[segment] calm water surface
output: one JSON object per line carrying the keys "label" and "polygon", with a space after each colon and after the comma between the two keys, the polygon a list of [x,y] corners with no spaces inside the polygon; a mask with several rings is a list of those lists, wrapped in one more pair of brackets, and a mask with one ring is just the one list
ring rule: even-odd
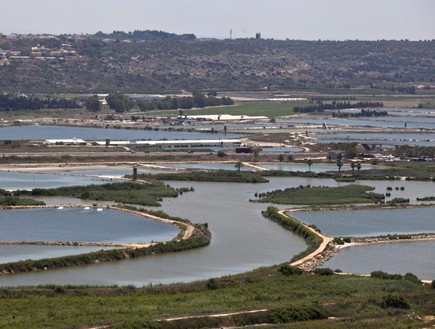
{"label": "calm water surface", "polygon": [[2,245],[0,248],[0,263],[14,262],[22,260],[33,259],[52,258],[86,253],[109,249],[114,249],[112,248],[92,246],[55,246],[57,247],[42,245]]}
{"label": "calm water surface", "polygon": [[322,232],[330,236],[353,236],[360,237],[393,234],[435,233],[435,207],[417,207],[419,208],[396,209],[379,209],[344,211],[343,210],[321,211],[302,211],[292,212],[291,215],[304,223],[316,225]]}
{"label": "calm water surface", "polygon": [[342,249],[338,255],[325,262],[324,266],[334,269],[340,269],[345,272],[370,274],[372,271],[381,270],[388,273],[394,273],[405,274],[409,272],[414,274],[421,279],[431,280],[435,280],[435,241],[421,241],[417,242],[408,242],[359,246],[355,246]]}
{"label": "calm water surface", "polygon": [[213,133],[187,132],[165,131],[140,130],[132,129],[112,129],[78,127],[58,126],[31,125],[29,126],[15,126],[1,127],[0,130],[1,139],[8,140],[34,140],[57,139],[79,138],[88,141],[101,141],[107,138],[114,140],[158,140],[167,139],[171,140],[180,139],[216,139],[235,138],[241,136],[235,134]]}
{"label": "calm water surface", "polygon": [[[195,192],[185,193],[177,198],[168,198],[163,201],[162,209],[171,215],[187,218],[196,223],[207,222],[213,235],[211,245],[207,247],[180,253],[168,254],[135,259],[125,261],[36,273],[27,273],[11,276],[0,277],[0,285],[29,285],[49,283],[66,284],[70,283],[81,284],[133,284],[139,286],[158,283],[186,282],[248,271],[258,267],[281,263],[290,260],[293,256],[307,247],[301,239],[261,216],[261,212],[268,204],[249,203],[249,199],[254,199],[254,194],[293,186],[306,185],[341,186],[347,183],[338,183],[334,180],[298,177],[290,178],[270,178],[270,182],[263,184],[245,184],[190,182],[167,182],[173,187],[194,187]],[[424,184],[420,182],[396,182],[405,186],[403,193],[413,193],[417,191],[416,195],[433,195],[433,183]],[[383,191],[394,182],[363,181],[362,184],[376,186]]]}
{"label": "calm water surface", "polygon": [[170,224],[159,222],[122,211],[107,209],[99,212],[95,209],[67,208],[62,209],[45,208],[41,209],[0,210],[0,241],[27,241],[31,242],[42,241],[59,241],[66,242],[70,241],[91,242],[126,243],[148,242],[152,240],[159,241],[165,241],[170,240],[178,234],[179,230]]}
{"label": "calm water surface", "polygon": [[170,214],[186,218],[198,223],[207,222],[213,235],[211,245],[207,247],[185,252],[146,257],[118,262],[36,273],[25,273],[17,275],[0,277],[0,285],[13,285],[53,283],[64,284],[70,283],[83,284],[134,284],[139,286],[156,283],[186,282],[248,271],[263,266],[275,264],[290,260],[293,256],[306,248],[304,241],[290,232],[261,216],[261,212],[267,205],[249,203],[255,192],[287,185],[282,179],[277,179],[269,184],[242,184],[186,182],[169,182],[173,187],[192,186],[196,191],[192,193],[185,193],[177,198],[164,199],[162,209]]}
{"label": "calm water surface", "polygon": [[82,177],[53,174],[31,173],[26,173],[10,171],[0,171],[0,188],[7,190],[30,190],[36,188],[52,188],[64,186],[99,184],[106,183],[111,180],[93,177]]}
{"label": "calm water surface", "polygon": [[327,134],[317,134],[316,137],[319,143],[343,142],[344,141],[348,142],[371,143],[375,142],[378,143],[392,145],[407,145],[409,144],[430,147],[435,146],[435,133],[372,133],[368,134],[358,133],[329,133]]}

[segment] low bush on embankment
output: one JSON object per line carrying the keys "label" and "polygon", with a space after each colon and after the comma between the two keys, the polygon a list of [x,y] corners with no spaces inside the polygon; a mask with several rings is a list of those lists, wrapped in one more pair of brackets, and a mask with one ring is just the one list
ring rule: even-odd
{"label": "low bush on embankment", "polygon": [[71,186],[47,189],[37,188],[30,191],[20,190],[14,192],[15,195],[37,196],[64,196],[78,198],[85,200],[106,201],[112,201],[122,203],[136,204],[148,206],[158,206],[163,197],[178,197],[178,192],[174,189],[167,186],[162,182],[153,179],[146,182],[148,183],[132,182],[111,183],[99,185]]}
{"label": "low bush on embankment", "polygon": [[315,233],[300,222],[294,218],[279,213],[277,208],[269,206],[266,211],[262,212],[263,216],[276,222],[284,228],[294,232],[298,235],[304,239],[308,246],[306,250],[301,253],[293,258],[292,261],[295,261],[309,254],[318,248],[322,242],[322,239]]}
{"label": "low bush on embankment", "polygon": [[370,192],[375,189],[369,186],[359,185],[349,185],[336,187],[316,186],[303,186],[288,188],[284,190],[276,190],[271,192],[261,193],[258,195],[258,199],[253,201],[260,202],[282,204],[307,205],[320,205],[343,204],[384,202],[383,201],[385,197],[381,194]]}
{"label": "low bush on embankment", "polygon": [[179,173],[163,173],[148,175],[150,174],[144,174],[138,175],[138,179],[144,179],[148,180],[150,178],[161,180],[193,181],[216,182],[223,182],[246,183],[265,183],[269,181],[261,175],[257,173],[245,171],[232,170],[215,170],[213,171],[194,171]]}
{"label": "low bush on embankment", "polygon": [[29,198],[24,198],[15,196],[13,192],[2,189],[0,189],[0,207],[21,206],[34,206],[45,205],[45,203],[41,201],[36,200]]}

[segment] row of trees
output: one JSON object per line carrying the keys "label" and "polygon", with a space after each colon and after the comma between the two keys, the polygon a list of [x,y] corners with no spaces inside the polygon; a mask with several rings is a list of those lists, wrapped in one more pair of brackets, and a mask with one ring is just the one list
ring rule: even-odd
{"label": "row of trees", "polygon": [[[357,169],[358,173],[358,177],[362,166],[360,162],[351,162],[350,166],[352,170],[352,175],[353,177],[355,173],[355,169]],[[336,164],[338,168],[339,172],[341,172],[341,168],[343,167],[344,163],[342,157],[338,157],[336,161]],[[307,159],[306,162],[308,166],[309,170],[307,171],[311,172],[311,167],[314,163],[315,162],[311,159]]]}
{"label": "row of trees", "polygon": [[369,102],[371,101],[364,102],[360,102],[353,103],[349,102],[334,102],[325,104],[319,101],[319,104],[315,105],[296,107],[292,110],[296,113],[305,113],[322,112],[326,110],[336,110],[356,108],[382,107],[383,107],[383,102]]}
{"label": "row of trees", "polygon": [[51,109],[66,108],[77,108],[81,107],[78,102],[74,99],[56,98],[44,98],[21,96],[23,95],[18,96],[6,94],[2,94],[4,95],[0,95],[0,110],[6,111],[29,110]]}
{"label": "row of trees", "polygon": [[338,111],[333,113],[333,117],[337,117],[341,118],[346,117],[371,117],[388,116],[388,112],[387,111],[373,110],[367,110],[361,109],[359,113],[342,112]]}
{"label": "row of trees", "polygon": [[131,31],[127,32],[123,31],[114,31],[110,34],[104,33],[100,31],[95,34],[94,33],[94,37],[101,39],[131,40],[137,41],[140,40],[195,40],[196,36],[193,34],[183,34],[179,35],[177,34],[154,30],[136,30],[132,32]]}
{"label": "row of trees", "polygon": [[[234,101],[228,97],[220,97],[206,96],[198,92],[193,94],[193,96],[181,97],[172,97],[168,96],[160,100],[147,101],[143,100],[134,101],[121,93],[114,93],[107,95],[106,100],[109,108],[113,109],[118,113],[123,113],[133,108],[137,108],[141,111],[151,111],[156,109],[160,110],[181,109],[201,108],[214,106],[233,105]],[[86,102],[86,108],[91,111],[96,112],[101,110],[101,104],[97,95],[95,95],[88,98]]]}

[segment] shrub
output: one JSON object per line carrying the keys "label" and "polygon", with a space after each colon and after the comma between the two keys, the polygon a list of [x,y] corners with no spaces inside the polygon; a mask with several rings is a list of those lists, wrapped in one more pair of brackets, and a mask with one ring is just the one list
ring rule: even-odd
{"label": "shrub", "polygon": [[158,323],[150,321],[144,320],[146,321],[136,321],[129,323],[120,323],[110,327],[113,329],[160,329],[162,326]]}
{"label": "shrub", "polygon": [[332,275],[334,274],[333,270],[329,268],[318,268],[313,271],[313,272],[318,275],[323,275],[327,276]]}
{"label": "shrub", "polygon": [[276,324],[281,323],[288,323],[294,321],[305,321],[312,320],[323,319],[327,318],[326,312],[322,305],[318,303],[313,303],[309,305],[304,305],[292,306],[285,308],[272,308],[268,313],[268,322]]}
{"label": "shrub", "polygon": [[381,307],[385,309],[386,308],[392,308],[409,309],[410,305],[407,301],[403,296],[404,295],[396,294],[389,294],[385,296],[384,297],[382,301],[381,306]]}
{"label": "shrub", "polygon": [[303,270],[297,267],[285,264],[280,267],[278,271],[284,275],[288,276],[295,275],[299,275],[303,274]]}
{"label": "shrub", "polygon": [[432,288],[435,289],[435,280],[432,280],[431,285]]}
{"label": "shrub", "polygon": [[210,278],[207,283],[207,289],[210,290],[215,290],[219,288],[218,285],[217,281],[214,278]]}
{"label": "shrub", "polygon": [[416,283],[421,284],[421,282],[419,278],[415,275],[412,273],[406,273],[403,277],[403,279],[411,282],[415,282]]}
{"label": "shrub", "polygon": [[402,275],[398,274],[389,274],[385,272],[381,271],[374,271],[372,272],[371,273],[371,277],[374,278],[382,279],[389,280],[387,279],[394,280],[399,280],[403,279]]}

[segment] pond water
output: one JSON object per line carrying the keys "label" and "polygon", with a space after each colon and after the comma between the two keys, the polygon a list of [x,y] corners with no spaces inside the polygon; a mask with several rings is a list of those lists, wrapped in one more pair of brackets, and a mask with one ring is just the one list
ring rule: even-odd
{"label": "pond water", "polygon": [[10,171],[0,171],[0,188],[7,190],[30,190],[36,188],[53,188],[63,186],[88,185],[91,184],[102,184],[107,183],[111,179],[104,179],[100,178],[83,176],[83,177],[53,174],[31,173],[26,173]]}
{"label": "pond water", "polygon": [[371,143],[395,145],[408,145],[408,144],[428,147],[435,146],[435,133],[365,133],[329,133],[327,134],[317,134],[316,137],[320,143],[348,142]]}
{"label": "pond water", "polygon": [[264,147],[263,149],[262,147],[261,153],[300,153],[306,151],[302,148],[294,147]]}
{"label": "pond water", "polygon": [[159,222],[126,212],[103,208],[101,212],[96,209],[72,208],[57,209],[47,208],[29,208],[31,209],[0,210],[0,241],[22,241],[35,242],[39,241],[86,242],[129,243],[134,243],[156,241],[168,241],[175,237],[179,231],[176,227],[166,223]]}
{"label": "pond water", "polygon": [[[218,170],[235,170],[235,163],[176,163],[178,164],[175,163],[171,164],[160,164],[159,166],[166,168],[183,169],[195,169]],[[246,171],[255,171],[255,169],[251,167],[247,166],[242,166],[239,170]]]}
{"label": "pond water", "polygon": [[355,210],[349,211],[341,210],[319,211],[301,211],[291,212],[290,215],[305,223],[317,226],[324,234],[334,237],[338,237],[353,236],[358,237],[377,236],[391,234],[435,233],[435,207],[418,207],[416,208],[394,209],[383,209]]}
{"label": "pond water", "polygon": [[[306,172],[310,169],[306,163],[267,163],[265,164],[259,164],[260,167],[266,168],[271,170],[290,171],[297,171]],[[313,163],[310,170],[317,173],[322,172],[333,171],[337,171],[337,164]],[[364,164],[361,168],[361,170],[375,169],[372,165],[368,165]],[[347,170],[344,165],[342,170]]]}
{"label": "pond water", "polygon": [[261,216],[261,212],[267,205],[249,203],[255,192],[286,185],[285,180],[275,179],[270,184],[244,184],[185,182],[168,182],[173,187],[194,187],[195,193],[185,193],[177,198],[168,198],[163,201],[162,210],[170,214],[190,219],[193,222],[200,223],[207,222],[212,233],[212,243],[206,247],[179,253],[145,257],[118,262],[97,264],[88,266],[35,273],[25,273],[17,275],[0,277],[0,285],[12,285],[52,283],[65,284],[69,283],[84,284],[133,284],[139,286],[159,283],[186,282],[248,271],[263,266],[281,263],[287,261],[306,248],[305,242],[295,235]]}
{"label": "pond water", "polygon": [[371,127],[402,128],[407,127],[407,128],[428,129],[435,129],[435,116],[431,110],[417,112],[417,111],[410,109],[379,109],[382,110],[387,110],[390,114],[390,116],[383,117],[369,118],[322,118],[318,119],[314,117],[312,118],[301,119],[291,118],[282,122],[280,121],[274,125],[282,126],[283,124],[294,125],[323,125],[324,122],[328,127],[333,126],[348,126]]}
{"label": "pond water", "polygon": [[94,252],[102,250],[113,249],[113,246],[112,248],[97,246],[56,246],[56,247],[45,245],[2,245],[0,248],[0,263],[5,263],[31,259],[53,258],[58,257]]}
{"label": "pond water", "polygon": [[[163,200],[161,209],[171,215],[187,218],[196,223],[207,222],[212,233],[212,241],[209,246],[180,253],[169,254],[133,259],[124,261],[35,273],[25,273],[17,275],[0,277],[0,286],[11,285],[31,285],[52,283],[61,284],[101,284],[106,285],[117,284],[121,285],[132,284],[138,286],[161,283],[186,282],[248,271],[263,266],[277,264],[287,261],[307,247],[303,240],[272,222],[262,217],[261,211],[267,208],[267,204],[248,203],[250,199],[254,199],[254,194],[289,187],[303,185],[341,186],[346,184],[330,179],[324,179],[297,177],[269,178],[270,183],[254,184],[212,183],[202,182],[166,182],[174,187],[193,187],[195,192],[186,193],[176,198],[168,198]],[[433,183],[405,181],[399,183],[406,187],[404,193],[417,191],[416,195],[433,194]],[[364,181],[360,184],[374,185],[383,190],[394,182]],[[59,199],[52,201],[52,204],[67,203],[76,203],[80,200]]]}
{"label": "pond water", "polygon": [[435,241],[420,241],[416,242],[406,242],[358,246],[348,247],[341,250],[339,254],[325,262],[323,266],[335,269],[340,269],[344,272],[355,273],[369,274],[373,271],[380,270],[389,273],[394,273],[405,274],[409,272],[414,274],[421,279],[431,280],[435,280]]}
{"label": "pond water", "polygon": [[159,140],[166,139],[170,140],[193,139],[217,139],[236,138],[240,136],[235,134],[196,132],[170,131],[139,130],[133,129],[116,129],[110,128],[106,129],[100,128],[75,127],[61,126],[30,125],[28,126],[9,126],[0,128],[1,139],[6,140],[34,140],[57,139],[76,138],[83,139],[87,141],[101,141],[107,138],[114,140]]}

